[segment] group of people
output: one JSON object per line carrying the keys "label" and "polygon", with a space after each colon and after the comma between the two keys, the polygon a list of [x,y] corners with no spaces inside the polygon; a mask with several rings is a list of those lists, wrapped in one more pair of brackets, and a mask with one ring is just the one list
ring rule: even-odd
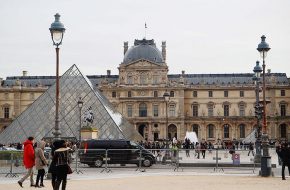
{"label": "group of people", "polygon": [[[30,177],[30,187],[44,187],[43,179],[45,174],[45,168],[48,167],[48,173],[51,173],[51,183],[54,190],[59,190],[61,184],[62,186],[62,190],[66,189],[67,178],[67,174],[71,173],[71,169],[69,165],[71,161],[70,154],[70,148],[68,148],[66,142],[63,140],[58,140],[53,142],[51,153],[52,159],[50,165],[44,155],[44,148],[47,142],[43,141],[36,143],[34,141],[34,137],[29,137],[23,144],[24,147],[23,152],[23,163],[26,169],[27,169],[27,173],[18,181],[19,186],[23,188],[23,183],[26,179]],[[33,170],[34,166],[37,171],[38,171],[36,179],[36,183],[34,183],[33,174]],[[35,148],[35,143],[37,145]]]}

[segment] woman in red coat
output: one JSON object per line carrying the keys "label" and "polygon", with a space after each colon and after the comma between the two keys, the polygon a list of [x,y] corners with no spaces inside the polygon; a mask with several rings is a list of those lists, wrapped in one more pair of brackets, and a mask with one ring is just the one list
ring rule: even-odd
{"label": "woman in red coat", "polygon": [[22,187],[23,187],[22,185],[26,178],[27,179],[30,175],[30,186],[36,186],[34,185],[33,174],[33,167],[35,164],[35,158],[33,145],[34,143],[34,137],[30,137],[23,143],[24,145],[23,162],[26,169],[27,169],[27,173],[23,178],[18,181],[18,184]]}

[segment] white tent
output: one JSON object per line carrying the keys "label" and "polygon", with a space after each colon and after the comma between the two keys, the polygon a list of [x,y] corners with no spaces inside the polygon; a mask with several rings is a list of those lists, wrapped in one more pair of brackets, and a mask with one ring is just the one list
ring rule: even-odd
{"label": "white tent", "polygon": [[197,141],[198,143],[198,139],[196,133],[197,132],[188,132],[187,130],[186,135],[184,139],[186,138],[190,139],[190,142],[195,144]]}

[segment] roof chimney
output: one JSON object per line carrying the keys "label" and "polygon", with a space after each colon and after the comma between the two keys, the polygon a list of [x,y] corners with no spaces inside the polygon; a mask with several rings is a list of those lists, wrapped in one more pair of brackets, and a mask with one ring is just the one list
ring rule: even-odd
{"label": "roof chimney", "polygon": [[126,52],[127,52],[128,48],[128,41],[124,42],[124,56]]}
{"label": "roof chimney", "polygon": [[184,76],[185,75],[185,71],[183,69],[182,71],[182,75]]}
{"label": "roof chimney", "polygon": [[162,41],[162,56],[165,63],[166,61],[166,41]]}
{"label": "roof chimney", "polygon": [[27,73],[27,71],[22,71],[23,75],[23,76],[27,76],[28,71]]}
{"label": "roof chimney", "polygon": [[111,70],[107,70],[107,76],[110,76],[111,74]]}

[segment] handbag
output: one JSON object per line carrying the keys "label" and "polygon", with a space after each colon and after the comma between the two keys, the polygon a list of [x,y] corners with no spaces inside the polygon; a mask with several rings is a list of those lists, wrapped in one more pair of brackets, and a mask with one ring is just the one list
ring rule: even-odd
{"label": "handbag", "polygon": [[72,174],[73,172],[70,166],[71,165],[67,165],[68,171],[67,169],[67,174]]}

